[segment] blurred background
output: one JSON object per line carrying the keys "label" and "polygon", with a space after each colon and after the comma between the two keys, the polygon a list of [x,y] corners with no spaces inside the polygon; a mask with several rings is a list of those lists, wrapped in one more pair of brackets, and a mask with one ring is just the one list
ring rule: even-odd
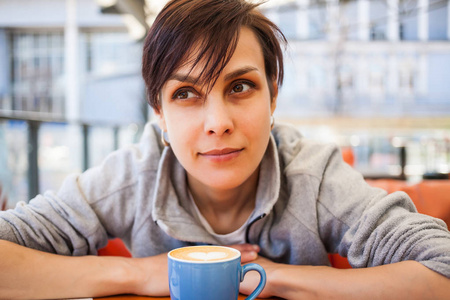
{"label": "blurred background", "polygon": [[[345,159],[368,179],[396,179],[416,183],[424,179],[447,180],[450,169],[450,0],[268,0],[260,9],[282,29],[289,41],[286,51],[286,78],[278,99],[276,122],[289,122],[298,127],[307,137],[340,144]],[[160,0],[0,0],[0,203],[12,208],[19,201],[27,201],[40,192],[50,189],[57,190],[68,173],[80,172],[99,163],[111,151],[139,140],[144,124],[153,118],[146,103],[144,86],[140,73],[142,40],[156,15],[167,1]]]}

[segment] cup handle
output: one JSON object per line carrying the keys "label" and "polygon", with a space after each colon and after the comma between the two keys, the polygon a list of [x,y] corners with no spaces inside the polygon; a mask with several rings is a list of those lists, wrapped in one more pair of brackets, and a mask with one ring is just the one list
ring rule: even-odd
{"label": "cup handle", "polygon": [[266,282],[266,274],[264,269],[259,265],[255,263],[250,263],[241,267],[241,272],[240,281],[242,282],[244,279],[245,274],[249,271],[257,271],[260,275],[260,282],[256,288],[246,299],[246,300],[250,300],[254,299],[261,293],[265,286]]}

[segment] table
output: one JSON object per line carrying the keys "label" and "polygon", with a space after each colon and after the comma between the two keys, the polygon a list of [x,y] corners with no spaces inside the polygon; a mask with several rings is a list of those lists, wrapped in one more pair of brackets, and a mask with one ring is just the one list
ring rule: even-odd
{"label": "table", "polygon": [[[94,300],[167,300],[171,298],[169,297],[150,297],[131,295],[115,295],[117,296],[113,296],[98,298],[94,298]],[[246,296],[242,295],[239,295],[238,300],[243,300],[247,297]],[[274,298],[269,298],[272,299],[276,299]]]}

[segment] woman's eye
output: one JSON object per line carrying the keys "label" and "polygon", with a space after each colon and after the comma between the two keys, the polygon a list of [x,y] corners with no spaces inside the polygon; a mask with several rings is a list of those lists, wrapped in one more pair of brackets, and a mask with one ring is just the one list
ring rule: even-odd
{"label": "woman's eye", "polygon": [[187,90],[180,90],[174,93],[176,94],[173,95],[173,99],[178,99],[183,100],[192,98],[196,98],[197,96],[193,91]]}
{"label": "woman's eye", "polygon": [[240,93],[245,92],[252,88],[251,84],[247,83],[245,83],[241,82],[236,84],[232,87],[231,92],[232,94],[236,93]]}

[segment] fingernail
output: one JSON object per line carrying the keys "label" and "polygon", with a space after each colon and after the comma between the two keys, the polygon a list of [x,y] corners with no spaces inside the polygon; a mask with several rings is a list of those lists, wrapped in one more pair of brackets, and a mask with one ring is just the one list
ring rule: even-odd
{"label": "fingernail", "polygon": [[253,249],[255,249],[255,251],[259,251],[259,246],[257,245],[253,245]]}

